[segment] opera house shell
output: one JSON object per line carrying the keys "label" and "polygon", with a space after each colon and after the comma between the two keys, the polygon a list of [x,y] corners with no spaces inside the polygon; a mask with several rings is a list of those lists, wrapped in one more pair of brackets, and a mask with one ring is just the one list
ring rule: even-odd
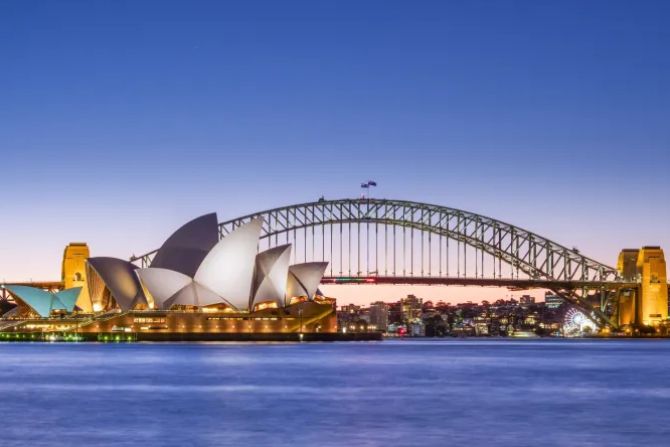
{"label": "opera house shell", "polygon": [[[90,291],[94,307],[107,308],[109,304],[104,295],[107,291],[123,311],[151,305],[155,309],[169,310],[175,306],[201,307],[218,306],[241,312],[249,312],[261,303],[273,303],[278,307],[288,306],[293,298],[302,297],[312,300],[328,263],[312,263],[289,265],[292,245],[283,245],[258,253],[259,240],[263,223],[261,219],[252,220],[219,240],[216,214],[208,214],[195,219],[181,227],[160,247],[149,268],[139,268],[126,261],[109,258],[90,258],[88,262],[94,272],[91,276],[99,279],[105,287]],[[96,280],[89,282],[95,286]]]}
{"label": "opera house shell", "polygon": [[[328,263],[319,262],[290,265],[292,245],[284,245],[257,252],[264,222],[260,219],[250,220],[219,240],[218,217],[213,213],[201,216],[185,224],[170,236],[157,251],[149,267],[141,268],[125,260],[107,257],[89,257],[86,262],[86,286],[94,318],[78,329],[102,332],[115,330],[161,332],[294,332],[313,331],[336,332],[334,300],[322,297],[317,289]],[[81,288],[71,289],[55,293],[24,286],[8,286],[8,291],[36,317],[49,318],[55,312],[77,315],[85,311],[75,307]]]}
{"label": "opera house shell", "polygon": [[74,310],[77,299],[82,288],[74,288],[68,289],[58,292],[51,292],[33,287],[18,285],[9,285],[5,286],[18,301],[41,317],[46,318],[50,316],[52,312],[57,311],[71,314]]}

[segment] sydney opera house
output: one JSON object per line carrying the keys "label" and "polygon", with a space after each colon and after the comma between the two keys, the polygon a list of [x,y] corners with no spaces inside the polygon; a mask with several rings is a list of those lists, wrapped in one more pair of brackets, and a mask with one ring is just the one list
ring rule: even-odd
{"label": "sydney opera house", "polygon": [[3,315],[0,321],[0,333],[76,333],[88,338],[102,334],[132,334],[139,339],[154,340],[179,340],[196,339],[207,340],[244,339],[273,339],[268,335],[294,334],[336,333],[335,299],[323,297],[318,287],[328,263],[290,264],[292,245],[285,245],[258,252],[262,223],[261,219],[251,220],[220,239],[216,214],[208,214],[188,222],[168,238],[157,252],[148,268],[141,268],[125,260],[108,257],[88,257],[88,247],[84,244],[71,244],[66,250],[63,263],[63,287],[55,291],[23,285],[4,285],[18,306]]}

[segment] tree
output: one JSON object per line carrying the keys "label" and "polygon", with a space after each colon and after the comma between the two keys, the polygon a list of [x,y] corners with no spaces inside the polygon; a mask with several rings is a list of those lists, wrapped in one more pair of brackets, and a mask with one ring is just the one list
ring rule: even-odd
{"label": "tree", "polygon": [[425,335],[428,337],[442,337],[446,335],[448,331],[447,325],[443,319],[440,315],[436,314],[427,318],[424,320],[425,330]]}

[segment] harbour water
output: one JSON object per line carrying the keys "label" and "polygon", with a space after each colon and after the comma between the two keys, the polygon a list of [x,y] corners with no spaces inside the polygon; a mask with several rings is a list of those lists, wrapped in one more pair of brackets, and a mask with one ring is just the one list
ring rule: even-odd
{"label": "harbour water", "polygon": [[670,340],[458,340],[450,339],[344,343],[247,344],[219,343],[188,344],[0,343],[0,408],[2,412],[1,446],[155,445],[160,446],[418,446],[447,445],[500,446],[668,446],[670,441]]}

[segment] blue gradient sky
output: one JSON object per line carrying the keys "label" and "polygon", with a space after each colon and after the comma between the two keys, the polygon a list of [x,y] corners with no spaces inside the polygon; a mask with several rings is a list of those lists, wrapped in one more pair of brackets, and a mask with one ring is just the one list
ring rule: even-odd
{"label": "blue gradient sky", "polygon": [[[6,1],[0,2],[0,147],[2,171],[0,237],[0,277],[9,280],[58,278],[62,248],[68,241],[87,240],[94,254],[124,257],[157,247],[173,229],[197,214],[216,210],[222,219],[270,207],[315,199],[356,196],[360,180],[374,178],[379,184],[376,196],[424,201],[480,212],[528,228],[612,265],[620,248],[659,243],[670,250],[670,2],[664,1],[421,1],[247,1],[243,2],[173,1]],[[348,288],[346,295],[368,297],[405,292]]]}

